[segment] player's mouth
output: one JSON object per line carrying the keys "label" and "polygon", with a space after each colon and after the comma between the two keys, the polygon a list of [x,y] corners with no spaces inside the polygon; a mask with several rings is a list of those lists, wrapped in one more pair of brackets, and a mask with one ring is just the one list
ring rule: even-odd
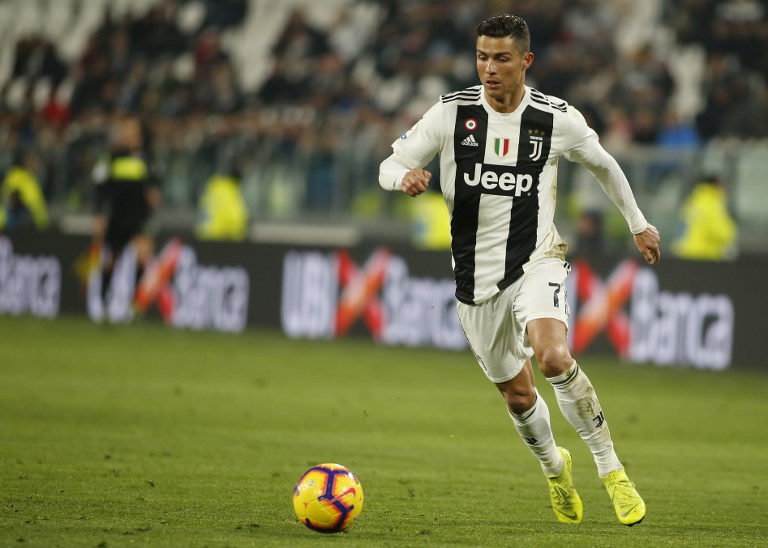
{"label": "player's mouth", "polygon": [[490,79],[485,81],[485,85],[487,89],[492,90],[497,90],[501,89],[502,85],[503,84],[499,81],[495,80],[490,80]]}

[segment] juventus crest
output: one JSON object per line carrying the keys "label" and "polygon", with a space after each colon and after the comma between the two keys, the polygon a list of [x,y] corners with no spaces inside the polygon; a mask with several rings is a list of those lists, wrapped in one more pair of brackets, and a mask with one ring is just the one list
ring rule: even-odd
{"label": "juventus crest", "polygon": [[543,147],[543,143],[545,132],[541,130],[533,129],[528,130],[529,143],[532,145],[532,151],[529,155],[529,158],[534,162],[540,159]]}

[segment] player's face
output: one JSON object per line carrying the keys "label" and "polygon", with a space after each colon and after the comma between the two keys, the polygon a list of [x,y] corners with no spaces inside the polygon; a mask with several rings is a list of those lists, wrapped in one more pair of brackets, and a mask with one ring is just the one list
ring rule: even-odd
{"label": "player's face", "polygon": [[515,41],[512,37],[497,38],[486,36],[480,36],[477,40],[477,47],[476,58],[478,74],[486,94],[489,98],[499,103],[506,104],[517,101],[521,98],[525,79],[525,72],[532,62],[533,56],[532,52],[521,53],[515,45]]}

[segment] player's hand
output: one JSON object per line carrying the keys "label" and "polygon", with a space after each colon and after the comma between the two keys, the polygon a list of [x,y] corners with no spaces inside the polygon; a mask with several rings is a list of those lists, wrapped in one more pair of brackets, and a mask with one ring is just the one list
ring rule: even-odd
{"label": "player's hand", "polygon": [[145,195],[148,204],[153,210],[158,208],[162,200],[162,194],[160,190],[157,186],[150,186],[146,191]]}
{"label": "player's hand", "polygon": [[97,241],[102,241],[106,231],[107,221],[106,217],[103,215],[95,215],[93,223],[93,239]]}
{"label": "player's hand", "polygon": [[432,174],[425,170],[418,168],[413,168],[403,178],[400,185],[403,192],[411,197],[415,197],[425,192],[428,188]]}
{"label": "player's hand", "polygon": [[643,232],[633,235],[636,246],[645,259],[648,264],[655,264],[659,262],[661,257],[660,250],[660,235],[656,227],[650,224],[647,227]]}

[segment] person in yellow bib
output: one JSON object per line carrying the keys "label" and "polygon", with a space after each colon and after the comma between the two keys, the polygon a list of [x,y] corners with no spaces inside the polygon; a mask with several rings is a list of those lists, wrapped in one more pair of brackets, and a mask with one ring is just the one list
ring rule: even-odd
{"label": "person in yellow bib", "polygon": [[216,173],[208,181],[199,202],[198,222],[196,226],[196,234],[199,239],[206,240],[221,240],[240,241],[246,238],[248,226],[248,210],[241,191],[239,178],[237,172],[231,173]]}
{"label": "person in yellow bib", "polygon": [[672,250],[675,255],[683,259],[721,261],[735,257],[738,228],[728,209],[726,188],[722,179],[715,175],[707,175],[702,178],[700,183],[696,185],[683,204],[680,211],[681,233],[678,239],[673,242]]}
{"label": "person in yellow bib", "polygon": [[45,197],[35,173],[38,162],[37,158],[33,152],[27,151],[18,154],[10,168],[3,179],[0,189],[0,231],[8,232],[31,228],[41,231],[47,230],[49,223],[49,219]]}

